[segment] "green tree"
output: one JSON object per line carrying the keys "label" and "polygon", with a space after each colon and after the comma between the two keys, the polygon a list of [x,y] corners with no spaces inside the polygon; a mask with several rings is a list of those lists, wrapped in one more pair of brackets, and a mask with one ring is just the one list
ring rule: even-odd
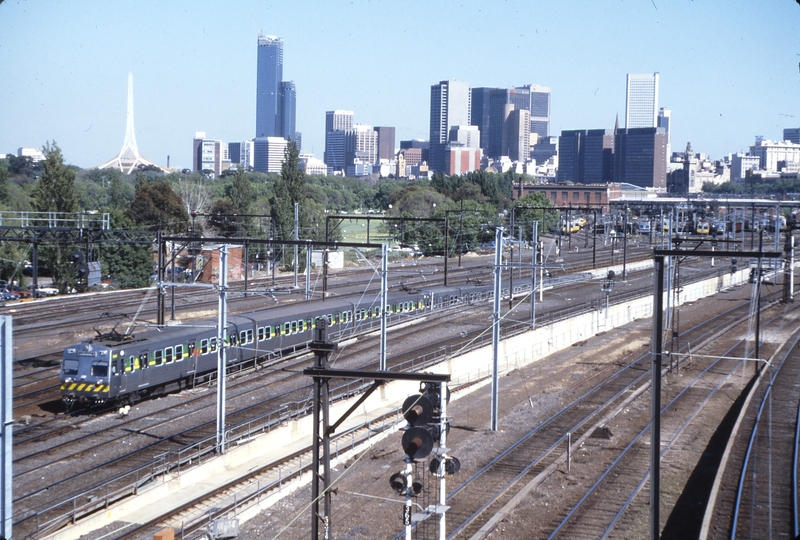
{"label": "green tree", "polygon": [[138,186],[135,197],[127,213],[128,217],[139,225],[163,229],[170,233],[185,233],[189,230],[190,219],[182,200],[165,180],[160,180],[150,183],[144,181],[140,182],[137,176]]}
{"label": "green tree", "polygon": [[54,141],[51,146],[49,142],[42,148],[45,158],[42,165],[43,171],[32,192],[32,203],[35,210],[41,212],[75,212],[79,209],[75,191],[75,171],[64,163],[63,157],[60,149]]}
{"label": "green tree", "polygon": [[8,180],[9,176],[9,172],[6,159],[2,159],[0,162],[0,204],[4,205],[8,203],[9,195]]}
{"label": "green tree", "polygon": [[[75,188],[75,170],[65,164],[60,148],[55,142],[47,143],[43,148],[44,160],[42,164],[42,172],[31,193],[32,205],[35,211],[44,212],[72,213],[78,211],[78,201]],[[41,250],[39,255],[44,265],[51,269],[54,284],[62,293],[74,288],[76,281],[76,273],[70,257],[73,246],[67,245],[45,245]]]}
{"label": "green tree", "polygon": [[513,205],[514,211],[515,227],[523,227],[523,238],[530,241],[532,234],[532,224],[534,220],[539,222],[538,230],[541,237],[548,231],[552,230],[558,227],[560,217],[560,213],[554,206],[551,200],[542,192],[532,192],[514,201]]}
{"label": "green tree", "polygon": [[294,204],[304,202],[306,195],[306,182],[305,173],[299,168],[299,153],[295,141],[289,141],[286,148],[284,160],[279,178],[275,182],[273,188],[273,195],[270,201],[273,219],[275,220],[278,237],[285,240],[292,239],[294,216]]}
{"label": "green tree", "polygon": [[[102,271],[104,276],[111,276],[115,285],[120,288],[138,288],[150,286],[150,276],[153,270],[153,260],[152,256],[153,246],[149,245],[142,245],[119,242],[103,244],[101,255],[102,259]],[[136,227],[135,223],[120,210],[111,208],[110,213],[111,227],[115,229],[131,229]]]}
{"label": "green tree", "polygon": [[[233,176],[232,181],[227,193],[232,205],[234,212],[240,216],[252,213],[250,209],[255,199],[255,191],[247,174],[244,169],[240,167]],[[249,230],[249,218],[241,218],[242,225],[243,229],[242,234],[246,235]]]}

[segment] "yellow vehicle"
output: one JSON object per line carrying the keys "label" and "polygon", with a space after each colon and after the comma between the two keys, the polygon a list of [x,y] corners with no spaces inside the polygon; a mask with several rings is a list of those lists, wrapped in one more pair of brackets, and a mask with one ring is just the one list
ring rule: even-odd
{"label": "yellow vehicle", "polygon": [[710,232],[710,226],[708,222],[707,222],[702,221],[697,223],[696,230],[696,234],[703,235],[708,235]]}

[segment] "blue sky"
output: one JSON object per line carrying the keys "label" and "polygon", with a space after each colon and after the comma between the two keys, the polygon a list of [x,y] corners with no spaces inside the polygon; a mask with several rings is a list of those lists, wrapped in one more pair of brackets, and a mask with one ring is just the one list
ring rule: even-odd
{"label": "blue sky", "polygon": [[355,0],[231,1],[5,0],[0,7],[0,152],[15,153],[18,147],[39,147],[55,139],[69,163],[92,168],[116,155],[124,139],[128,72],[133,72],[136,138],[142,155],[163,166],[190,167],[192,139],[196,130],[223,141],[249,140],[255,133],[255,81],[258,32],[284,39],[284,80],[294,80],[297,88],[297,129],[303,133],[303,151],[323,157],[325,110],[353,109],[356,123],[397,127],[397,140],[428,137],[430,85],[454,78],[478,86],[504,87],[538,84],[552,88],[551,136],[565,129],[613,128],[616,114],[624,126],[626,73],[660,73],[660,105],[672,111],[672,149],[680,150],[690,141],[694,150],[716,158],[749,148],[757,134],[779,140],[785,127],[800,127],[800,5],[794,0],[725,1],[719,0],[519,0],[407,1]]}

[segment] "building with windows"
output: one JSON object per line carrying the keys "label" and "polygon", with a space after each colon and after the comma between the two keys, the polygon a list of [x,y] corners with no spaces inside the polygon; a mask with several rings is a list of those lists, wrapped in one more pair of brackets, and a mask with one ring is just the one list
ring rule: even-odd
{"label": "building with windows", "polygon": [[626,106],[626,128],[657,128],[658,106],[658,93],[659,75],[657,72],[652,74],[627,74]]}
{"label": "building with windows", "polygon": [[282,125],[283,106],[281,98],[283,91],[282,85],[283,71],[283,40],[275,36],[258,35],[257,65],[256,133],[256,137],[271,137],[282,136]]}
{"label": "building with windows", "polygon": [[353,125],[353,111],[340,110],[326,111],[326,126],[325,149],[323,159],[330,169],[334,171],[343,171],[345,168],[345,144],[346,132],[352,129]]}
{"label": "building with windows", "polygon": [[395,127],[377,126],[374,129],[378,137],[377,141],[378,147],[378,161],[383,160],[393,160],[395,155]]}
{"label": "building with windows", "polygon": [[667,160],[666,149],[667,138],[664,128],[632,128],[618,130],[615,135],[614,148],[614,182],[619,183],[627,183],[641,187],[667,190],[666,178]]}
{"label": "building with windows", "polygon": [[544,195],[557,207],[584,207],[601,209],[605,212],[609,210],[608,202],[620,198],[622,186],[612,183],[581,185],[583,184],[541,184],[526,183],[517,186],[511,191],[514,199],[533,193],[540,193]]}
{"label": "building with windows", "polygon": [[783,140],[791,142],[796,144],[800,144],[800,128],[785,128],[783,131]]}
{"label": "building with windows", "polygon": [[[375,131],[372,126],[356,124],[350,129],[345,132],[345,168],[347,172],[347,176],[363,176],[371,173],[371,165],[378,163],[378,132]],[[362,165],[356,168],[356,164]]]}
{"label": "building with windows", "polygon": [[229,158],[229,150],[228,145],[219,140],[208,139],[205,132],[197,132],[193,141],[193,171],[208,174],[218,177],[223,171],[228,170],[231,166],[231,161]]}
{"label": "building with windows", "polygon": [[254,141],[254,152],[255,156],[254,165],[254,170],[261,172],[280,174],[288,141],[281,137],[257,137]]}
{"label": "building with windows", "polygon": [[451,126],[458,125],[466,126],[471,125],[471,96],[469,84],[462,81],[448,80],[431,86],[429,145],[430,168],[434,171],[446,171],[445,156]]}
{"label": "building with windows", "polygon": [[513,105],[509,104],[504,124],[503,135],[503,155],[507,155],[512,161],[521,162],[529,161],[531,131],[530,111],[523,109],[515,109]]}
{"label": "building with windows", "polygon": [[757,137],[754,145],[750,147],[749,155],[758,157],[760,161],[760,169],[769,172],[781,172],[781,161],[785,167],[787,163],[796,163],[800,162],[800,145],[789,141],[785,141],[777,142]]}
{"label": "building with windows", "polygon": [[228,143],[228,153],[232,166],[237,165],[235,166],[243,167],[248,170],[253,170],[253,140],[248,141],[234,142]]}
{"label": "building with windows", "polygon": [[281,84],[281,104],[282,110],[280,119],[281,123],[279,133],[284,138],[293,140],[298,143],[298,151],[300,148],[300,135],[296,131],[296,89],[293,81],[283,81]]}
{"label": "building with windows", "polygon": [[761,157],[740,153],[736,153],[731,156],[730,173],[730,180],[736,182],[742,182],[746,178],[747,170],[758,170],[760,166]]}

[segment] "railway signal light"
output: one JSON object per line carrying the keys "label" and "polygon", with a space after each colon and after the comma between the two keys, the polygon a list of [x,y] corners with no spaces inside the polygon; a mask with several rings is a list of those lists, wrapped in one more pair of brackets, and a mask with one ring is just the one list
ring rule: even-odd
{"label": "railway signal light", "polygon": [[[460,462],[457,458],[449,456],[444,456],[444,473],[448,476],[452,476],[460,471]],[[429,468],[430,472],[435,476],[440,476],[441,460],[438,458],[433,458],[430,463]]]}
{"label": "railway signal light", "polygon": [[732,258],[731,261],[731,274],[736,273],[738,270],[737,264],[737,260],[736,258]]}
{"label": "railway signal light", "polygon": [[[409,476],[404,472],[397,472],[390,479],[390,485],[397,494],[404,495],[408,493],[409,483]],[[410,487],[412,496],[419,495],[422,491],[423,487],[421,481],[415,479],[411,479]]]}

